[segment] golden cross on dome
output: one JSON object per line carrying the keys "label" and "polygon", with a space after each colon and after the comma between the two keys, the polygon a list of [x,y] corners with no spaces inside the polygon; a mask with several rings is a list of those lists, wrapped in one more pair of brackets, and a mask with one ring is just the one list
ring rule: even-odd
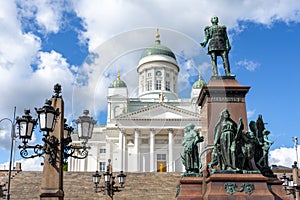
{"label": "golden cross on dome", "polygon": [[118,70],[118,74],[117,79],[120,80],[120,70]]}
{"label": "golden cross on dome", "polygon": [[156,30],[156,39],[158,40],[160,38],[159,29],[158,27]]}

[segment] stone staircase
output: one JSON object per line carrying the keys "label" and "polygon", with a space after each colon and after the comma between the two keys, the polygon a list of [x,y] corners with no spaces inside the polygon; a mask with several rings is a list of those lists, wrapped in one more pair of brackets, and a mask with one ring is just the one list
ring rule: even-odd
{"label": "stone staircase", "polygon": [[[0,170],[0,199],[2,196],[4,199],[7,191],[8,181],[8,174],[9,174],[8,170]],[[19,170],[12,170],[11,173],[11,180],[18,174]]]}
{"label": "stone staircase", "polygon": [[[141,199],[146,200],[175,199],[176,188],[179,182],[181,173],[127,173],[127,177],[125,187],[121,192],[116,192],[114,196],[114,200],[139,200]],[[111,199],[101,192],[95,193],[93,188],[92,177],[93,172],[64,172],[64,184],[65,200],[88,200]],[[10,200],[35,200],[39,199],[40,187],[42,172],[21,171],[16,174],[11,181],[10,196]],[[5,190],[2,197],[5,200]]]}

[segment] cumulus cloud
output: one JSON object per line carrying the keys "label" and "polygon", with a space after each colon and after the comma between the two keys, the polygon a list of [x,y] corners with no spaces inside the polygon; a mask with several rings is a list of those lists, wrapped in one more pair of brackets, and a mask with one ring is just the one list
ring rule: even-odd
{"label": "cumulus cloud", "polygon": [[204,33],[200,28],[210,24],[210,16],[217,15],[220,19],[220,23],[227,25],[229,29],[240,30],[239,21],[249,21],[270,26],[275,22],[279,21],[283,21],[287,23],[295,21],[299,23],[300,19],[299,15],[300,3],[298,0],[277,1],[267,2],[263,0],[254,1],[244,0],[231,2],[225,1],[219,1],[212,3],[208,0],[200,2],[196,0],[188,0],[183,2],[163,1],[154,0],[152,1],[129,1],[105,0],[93,2],[89,0],[79,0],[74,2],[74,9],[78,15],[85,21],[86,30],[83,34],[89,41],[90,50],[94,49],[101,43],[113,35],[139,27],[163,27],[181,31],[189,35],[193,38],[198,40]]}
{"label": "cumulus cloud", "polygon": [[260,64],[256,62],[248,60],[244,59],[246,60],[239,61],[235,64],[237,64],[237,66],[239,66],[243,67],[249,71],[253,72],[254,71],[260,66]]}
{"label": "cumulus cloud", "polygon": [[[270,151],[269,162],[270,165],[280,165],[288,167],[290,167],[293,165],[294,161],[298,161],[297,160],[296,152],[294,148],[281,147],[277,149],[275,149]],[[298,147],[299,149],[299,146]]]}
{"label": "cumulus cloud", "polygon": [[[15,161],[13,166],[11,167],[15,167],[16,165],[15,163],[21,163],[21,169],[24,171],[42,171],[43,167],[43,166],[40,164],[44,162],[43,158],[41,157],[34,157],[36,158],[28,159],[24,159]],[[0,170],[8,170],[9,168],[9,162],[5,162],[5,163],[0,164]]]}
{"label": "cumulus cloud", "polygon": [[69,11],[69,4],[67,1],[55,0],[42,0],[44,1],[36,0],[17,0],[16,2],[18,6],[18,17],[22,23],[23,29],[32,29],[34,25],[39,26],[39,32],[44,34],[53,33],[57,33],[64,24],[65,22],[63,16],[63,12]]}

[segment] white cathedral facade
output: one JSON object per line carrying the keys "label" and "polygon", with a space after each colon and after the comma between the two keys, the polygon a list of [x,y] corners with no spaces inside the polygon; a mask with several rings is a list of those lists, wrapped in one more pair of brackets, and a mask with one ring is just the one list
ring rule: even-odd
{"label": "white cathedral facade", "polygon": [[[111,163],[113,171],[138,172],[181,172],[185,170],[181,162],[181,158],[180,154],[183,154],[182,140],[184,135],[183,129],[187,124],[192,123],[195,125],[195,129],[201,130],[199,110],[196,103],[201,87],[206,83],[200,79],[193,84],[191,91],[191,98],[183,99],[178,97],[178,78],[180,71],[175,54],[167,47],[161,44],[160,37],[157,30],[155,44],[147,49],[143,52],[136,68],[138,75],[138,97],[133,98],[128,96],[128,90],[125,82],[121,80],[120,73],[115,81],[109,86],[107,96],[107,124],[104,126],[95,126],[92,137],[87,144],[91,147],[87,159],[79,159],[69,158],[68,163],[68,171],[105,171],[108,159],[111,159]],[[74,145],[80,141],[73,141]]]}

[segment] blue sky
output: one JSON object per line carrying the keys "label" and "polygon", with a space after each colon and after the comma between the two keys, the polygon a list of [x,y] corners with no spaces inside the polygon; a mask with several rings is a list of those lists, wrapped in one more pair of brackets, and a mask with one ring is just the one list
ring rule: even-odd
{"label": "blue sky", "polygon": [[[33,114],[34,107],[42,107],[45,99],[51,97],[54,83],[62,84],[65,103],[65,114],[69,121],[76,119],[87,107],[100,124],[105,124],[107,87],[116,77],[117,71],[121,70],[121,77],[127,83],[131,97],[136,96],[137,82],[136,67],[140,56],[144,49],[154,43],[156,27],[160,29],[162,44],[171,48],[176,55],[180,65],[179,84],[179,95],[184,98],[188,98],[191,86],[200,73],[207,82],[211,76],[210,59],[206,54],[207,49],[202,49],[199,44],[203,40],[203,28],[210,24],[210,16],[217,15],[221,24],[227,26],[232,48],[230,52],[231,70],[241,84],[252,87],[246,97],[246,103],[248,114],[248,121],[256,119],[261,113],[271,133],[268,138],[275,141],[270,153],[270,163],[291,166],[295,158],[292,137],[299,135],[300,130],[299,119],[300,107],[298,103],[300,96],[298,79],[299,74],[300,18],[300,4],[298,0],[257,1],[239,0],[241,1],[219,0],[212,4],[207,0],[200,1],[195,0],[179,1],[155,1],[79,0],[73,1],[41,0],[23,1],[0,1],[0,71],[1,81],[0,118],[13,117],[13,107],[17,106],[17,115],[21,117],[24,108],[30,108]],[[2,121],[0,126],[3,130],[0,134],[0,168],[7,168],[9,157],[9,122]],[[25,169],[40,169],[39,162],[33,159],[22,161]],[[33,142],[41,141],[37,131]],[[20,160],[19,152],[17,148],[15,160]]]}

